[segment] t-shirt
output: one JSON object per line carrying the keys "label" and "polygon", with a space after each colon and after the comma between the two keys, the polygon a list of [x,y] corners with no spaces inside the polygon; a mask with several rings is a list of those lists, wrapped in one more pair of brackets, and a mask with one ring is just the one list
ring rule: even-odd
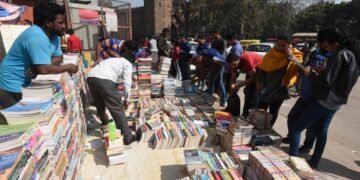
{"label": "t-shirt", "polygon": [[224,39],[220,38],[219,39],[215,39],[212,43],[211,48],[216,49],[219,53],[224,54],[225,50],[225,43]]}
{"label": "t-shirt", "polygon": [[81,41],[79,37],[75,35],[70,36],[67,40],[68,46],[68,51],[70,52],[74,51],[78,51],[81,52],[82,50]]}
{"label": "t-shirt", "polygon": [[0,65],[0,89],[10,92],[19,93],[22,91],[22,87],[28,86],[31,82],[31,78],[26,75],[26,71],[33,65],[47,64],[51,64],[51,58],[54,56],[62,56],[60,37],[56,36],[50,40],[43,30],[38,25],[33,25],[18,36],[3,61]]}
{"label": "t-shirt", "polygon": [[235,57],[233,56],[237,57],[241,57],[239,56],[243,53],[243,49],[239,41],[236,41],[235,45],[233,45],[228,56],[229,57]]}
{"label": "t-shirt", "polygon": [[262,57],[259,55],[255,53],[253,53],[247,52],[249,53],[244,53],[240,56],[241,58],[241,60],[239,66],[240,71],[246,73],[250,71],[256,71],[256,68],[260,67],[262,61]]}
{"label": "t-shirt", "polygon": [[102,61],[92,69],[88,75],[88,77],[93,77],[101,79],[110,80],[114,82],[115,83],[117,83],[119,79],[122,79],[124,83],[125,89],[125,97],[128,101],[130,97],[131,86],[132,82],[132,71],[133,67],[132,65],[127,59],[123,58],[110,58],[103,61]]}

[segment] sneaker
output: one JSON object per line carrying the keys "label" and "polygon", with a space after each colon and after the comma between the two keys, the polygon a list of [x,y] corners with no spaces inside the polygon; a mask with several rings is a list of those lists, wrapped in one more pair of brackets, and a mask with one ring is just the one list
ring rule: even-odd
{"label": "sneaker", "polygon": [[289,138],[287,137],[286,137],[282,139],[282,143],[287,144],[291,143],[290,142]]}
{"label": "sneaker", "polygon": [[318,169],[318,165],[315,164],[310,161],[312,160],[307,160],[307,162],[310,166],[310,167],[314,169]]}
{"label": "sneaker", "polygon": [[303,145],[303,147],[302,145],[299,149],[299,153],[306,154],[310,153],[311,149],[312,148],[307,147]]}
{"label": "sneaker", "polygon": [[137,139],[135,135],[131,135],[130,137],[126,137],[126,139],[124,136],[124,145],[129,145],[134,142],[137,140],[135,139]]}

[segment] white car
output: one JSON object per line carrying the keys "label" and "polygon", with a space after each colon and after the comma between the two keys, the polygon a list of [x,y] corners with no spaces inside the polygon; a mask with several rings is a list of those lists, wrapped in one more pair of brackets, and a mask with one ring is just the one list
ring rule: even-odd
{"label": "white car", "polygon": [[246,50],[246,52],[252,52],[257,54],[263,57],[274,45],[275,44],[269,43],[258,43],[254,44],[250,44]]}

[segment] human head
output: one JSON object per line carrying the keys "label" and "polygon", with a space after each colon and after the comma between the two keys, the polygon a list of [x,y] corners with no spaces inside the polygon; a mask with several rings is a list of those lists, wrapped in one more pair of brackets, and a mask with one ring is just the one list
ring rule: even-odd
{"label": "human head", "polygon": [[345,46],[345,42],[348,38],[348,34],[342,30],[336,27],[329,27],[322,29],[318,32],[317,39],[319,43],[319,47],[324,49],[329,52],[336,52],[340,47]]}
{"label": "human head", "polygon": [[280,35],[282,36],[278,36],[276,43],[275,48],[277,51],[285,53],[290,46],[291,45],[291,41],[290,37],[285,35]]}
{"label": "human head", "polygon": [[164,28],[162,31],[162,35],[165,37],[168,37],[170,32],[168,28]]}
{"label": "human head", "polygon": [[186,40],[185,35],[181,34],[180,34],[177,39],[178,39],[178,42],[185,42]]}
{"label": "human head", "polygon": [[72,29],[70,29],[66,32],[70,35],[73,35],[74,34],[74,30]]}
{"label": "human head", "polygon": [[132,40],[128,40],[127,42],[126,40],[121,48],[121,53],[130,55],[134,55],[138,50],[138,46],[136,42]]}
{"label": "human head", "polygon": [[214,39],[219,39],[221,37],[220,32],[219,30],[213,30],[212,33]]}
{"label": "human head", "polygon": [[196,42],[198,42],[200,44],[204,44],[205,43],[205,39],[204,36],[198,36],[196,40]]}
{"label": "human head", "polygon": [[234,33],[229,33],[226,38],[228,45],[233,45],[231,46],[235,45],[235,44],[237,40],[237,35]]}
{"label": "human head", "polygon": [[35,24],[41,27],[50,32],[50,34],[60,36],[64,35],[65,29],[66,29],[65,22],[65,11],[63,7],[53,2],[43,1],[39,1],[35,6],[33,10],[34,24]]}

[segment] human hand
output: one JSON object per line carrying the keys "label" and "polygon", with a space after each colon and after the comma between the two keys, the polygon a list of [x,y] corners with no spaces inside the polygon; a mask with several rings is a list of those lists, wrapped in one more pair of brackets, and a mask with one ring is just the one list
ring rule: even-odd
{"label": "human hand", "polygon": [[67,64],[66,67],[67,65],[66,70],[67,72],[71,74],[72,74],[76,73],[79,69],[77,65],[71,64]]}
{"label": "human hand", "polygon": [[128,101],[123,101],[123,105],[125,110],[127,110],[130,104]]}
{"label": "human hand", "polygon": [[311,73],[311,67],[310,66],[306,66],[303,71],[306,76],[309,76]]}
{"label": "human hand", "polygon": [[34,66],[30,67],[26,72],[26,75],[32,79],[35,79],[37,77],[38,73],[35,67]]}

